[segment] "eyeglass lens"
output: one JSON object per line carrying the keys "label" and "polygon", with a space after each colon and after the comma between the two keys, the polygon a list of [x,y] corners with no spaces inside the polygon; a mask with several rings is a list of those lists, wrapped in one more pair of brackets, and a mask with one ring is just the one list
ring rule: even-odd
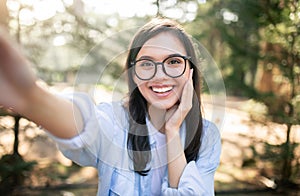
{"label": "eyeglass lens", "polygon": [[149,59],[141,59],[136,61],[135,66],[135,72],[138,77],[145,80],[150,79],[156,74],[157,70],[157,65],[162,64],[162,68],[166,75],[167,75],[174,78],[180,76],[184,73],[186,64],[186,60],[181,56],[173,56],[165,59],[162,63],[158,62],[155,62]]}

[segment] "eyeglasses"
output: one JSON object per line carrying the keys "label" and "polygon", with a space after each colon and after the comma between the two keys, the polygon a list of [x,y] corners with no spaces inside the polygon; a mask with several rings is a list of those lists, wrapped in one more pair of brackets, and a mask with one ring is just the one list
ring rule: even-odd
{"label": "eyeglasses", "polygon": [[184,73],[186,69],[186,61],[190,59],[190,57],[175,54],[168,57],[161,62],[154,62],[153,60],[146,58],[142,58],[135,61],[131,63],[134,67],[134,70],[137,77],[142,80],[148,80],[152,79],[155,75],[157,71],[157,65],[161,64],[162,66],[163,72],[168,76],[172,78],[176,78],[179,77],[184,74]]}

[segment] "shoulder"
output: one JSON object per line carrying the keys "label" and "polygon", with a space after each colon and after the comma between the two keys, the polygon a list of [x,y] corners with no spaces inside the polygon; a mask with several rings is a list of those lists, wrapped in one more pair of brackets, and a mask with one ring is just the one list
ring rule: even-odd
{"label": "shoulder", "polygon": [[106,111],[108,112],[112,112],[121,111],[125,110],[125,109],[123,105],[122,101],[117,101],[113,102],[101,102],[98,104],[96,104],[97,109],[100,110]]}
{"label": "shoulder", "polygon": [[203,121],[203,127],[202,138],[216,138],[216,139],[220,138],[220,132],[218,128],[215,124],[215,123],[212,122],[205,119]]}
{"label": "shoulder", "polygon": [[214,150],[212,149],[219,151],[221,147],[221,135],[219,130],[217,126],[212,122],[207,120],[203,120],[203,129],[201,139],[201,144],[200,151],[201,151]]}
{"label": "shoulder", "polygon": [[117,101],[115,102],[102,102],[96,105],[98,115],[98,119],[100,117],[105,117],[116,125],[121,126],[119,127],[124,127],[124,125],[127,125],[128,121],[128,114],[126,109],[122,101]]}
{"label": "shoulder", "polygon": [[201,140],[201,142],[197,164],[201,167],[210,168],[214,168],[211,170],[215,170],[215,169],[218,165],[220,160],[221,148],[221,139],[220,132],[216,125],[212,122],[207,120],[203,120],[203,130]]}

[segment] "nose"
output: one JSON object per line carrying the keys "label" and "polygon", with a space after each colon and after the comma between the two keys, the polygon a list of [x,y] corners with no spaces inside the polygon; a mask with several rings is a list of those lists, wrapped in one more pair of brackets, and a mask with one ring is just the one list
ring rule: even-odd
{"label": "nose", "polygon": [[157,66],[156,69],[157,69],[155,74],[154,77],[156,79],[166,78],[167,76],[165,72],[163,67],[163,63],[159,63],[155,66]]}

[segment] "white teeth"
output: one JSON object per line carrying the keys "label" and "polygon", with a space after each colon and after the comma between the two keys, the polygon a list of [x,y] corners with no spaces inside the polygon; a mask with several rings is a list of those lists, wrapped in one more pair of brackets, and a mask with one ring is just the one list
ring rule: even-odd
{"label": "white teeth", "polygon": [[171,90],[172,90],[173,87],[171,86],[169,87],[152,87],[152,89],[154,92],[161,93],[167,92]]}

